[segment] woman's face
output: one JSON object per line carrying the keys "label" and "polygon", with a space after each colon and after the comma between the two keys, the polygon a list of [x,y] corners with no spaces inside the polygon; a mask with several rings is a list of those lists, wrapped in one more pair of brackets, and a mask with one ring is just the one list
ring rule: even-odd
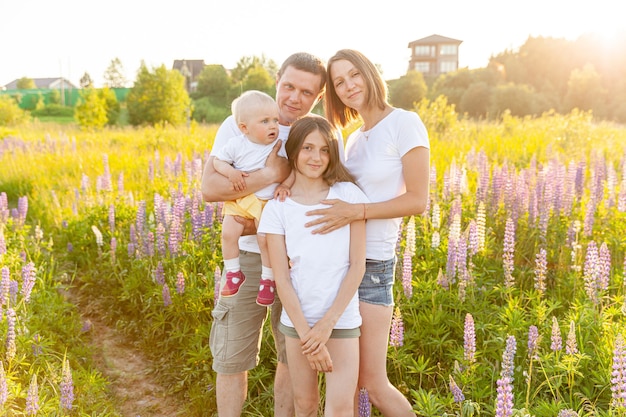
{"label": "woman's face", "polygon": [[315,130],[305,137],[297,157],[296,167],[299,173],[309,178],[321,178],[328,168],[330,159],[330,150],[327,142],[319,130]]}
{"label": "woman's face", "polygon": [[348,60],[339,60],[332,63],[330,69],[330,82],[332,82],[336,93],[345,106],[358,110],[364,106],[367,93],[367,89],[364,82],[361,72]]}

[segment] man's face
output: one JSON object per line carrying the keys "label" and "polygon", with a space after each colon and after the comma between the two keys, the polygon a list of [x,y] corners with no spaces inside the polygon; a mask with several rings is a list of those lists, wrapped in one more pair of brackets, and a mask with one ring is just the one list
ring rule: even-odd
{"label": "man's face", "polygon": [[321,83],[321,76],[289,66],[283,73],[281,78],[277,81],[276,100],[279,107],[279,120],[282,125],[290,125],[300,118],[310,113],[321,97],[320,85]]}

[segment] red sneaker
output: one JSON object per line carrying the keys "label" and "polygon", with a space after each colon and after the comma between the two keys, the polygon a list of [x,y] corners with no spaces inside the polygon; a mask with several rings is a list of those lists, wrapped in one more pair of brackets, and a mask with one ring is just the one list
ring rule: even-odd
{"label": "red sneaker", "polygon": [[241,286],[245,281],[245,276],[241,270],[236,272],[226,272],[226,281],[221,291],[221,296],[225,297],[229,297],[237,294]]}
{"label": "red sneaker", "polygon": [[260,286],[256,301],[257,305],[268,307],[266,306],[270,306],[274,303],[275,295],[275,283],[273,280],[269,280],[261,279],[260,282]]}

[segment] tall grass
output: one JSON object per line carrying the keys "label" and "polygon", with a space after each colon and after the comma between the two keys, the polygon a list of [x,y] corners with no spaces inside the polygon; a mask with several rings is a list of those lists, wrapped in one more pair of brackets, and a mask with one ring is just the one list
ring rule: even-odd
{"label": "tall grass", "polygon": [[[593,124],[589,113],[548,114],[536,119],[505,116],[496,124],[461,120],[445,102],[436,101],[417,108],[431,134],[431,197],[426,214],[405,220],[398,244],[397,308],[388,359],[390,378],[410,399],[418,415],[560,415],[599,416],[624,415],[623,396],[626,384],[620,364],[624,329],[624,230],[626,203],[624,164],[626,130],[617,126]],[[120,129],[88,133],[59,126],[49,131],[41,125],[11,132],[0,144],[0,192],[6,193],[9,209],[16,207],[19,197],[28,197],[28,215],[23,226],[8,214],[1,223],[10,256],[0,254],[0,266],[9,266],[13,277],[27,261],[19,255],[30,241],[30,252],[39,251],[38,275],[29,310],[39,305],[39,321],[50,315],[48,322],[20,319],[17,353],[48,327],[56,330],[56,304],[73,311],[58,295],[60,287],[74,286],[91,301],[104,318],[132,337],[156,363],[157,373],[173,394],[186,398],[186,415],[215,415],[214,382],[208,340],[214,296],[214,275],[222,260],[219,244],[221,204],[204,204],[199,193],[200,176],[217,127]],[[80,356],[61,341],[74,339],[79,347],[83,338],[74,312],[71,326],[60,320],[68,334],[54,346],[56,358],[40,370],[3,359],[4,368],[12,370],[7,404],[15,410],[24,406],[32,376],[38,374],[40,402],[50,409],[60,409],[56,385],[65,350],[77,376]],[[259,366],[251,372],[246,414],[263,416],[272,414],[272,376],[275,362],[270,332],[266,327]],[[75,410],[105,416],[109,406],[103,397],[94,404],[89,390],[106,383],[93,384],[87,376],[73,379],[76,386]],[[29,238],[38,226],[44,233],[43,239]],[[0,334],[6,338],[7,320],[4,316]]]}

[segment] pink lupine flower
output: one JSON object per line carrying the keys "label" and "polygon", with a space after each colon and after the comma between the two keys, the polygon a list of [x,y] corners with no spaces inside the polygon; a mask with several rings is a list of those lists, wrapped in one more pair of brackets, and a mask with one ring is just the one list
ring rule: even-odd
{"label": "pink lupine flower", "polygon": [[535,264],[535,281],[534,288],[541,294],[545,293],[546,287],[547,259],[547,251],[542,247],[536,255]]}
{"label": "pink lupine flower", "polygon": [[566,354],[573,355],[579,353],[577,346],[576,336],[575,329],[575,325],[574,321],[571,321],[570,324],[568,335],[566,341]]}
{"label": "pink lupine flower", "polygon": [[478,205],[476,221],[476,226],[478,249],[479,252],[483,252],[485,248],[486,232],[486,211],[484,202],[480,201]]}
{"label": "pink lupine flower", "polygon": [[556,352],[562,349],[562,338],[558,320],[553,315],[552,320],[551,343],[551,349]]}
{"label": "pink lupine flower", "polygon": [[476,341],[474,321],[473,316],[469,313],[467,313],[465,318],[464,329],[464,358],[469,364],[475,362]]}
{"label": "pink lupine flower", "polygon": [[176,289],[178,294],[181,295],[184,293],[185,287],[185,280],[183,272],[182,271],[177,273]]}
{"label": "pink lupine flower", "polygon": [[415,255],[416,251],[416,236],[415,223],[415,219],[412,215],[407,222],[406,231],[406,250],[408,249],[409,253],[411,257]]}
{"label": "pink lupine flower", "polygon": [[3,231],[0,228],[0,256],[6,254],[7,250],[5,238]]}
{"label": "pink lupine flower", "polygon": [[404,331],[404,327],[401,313],[399,307],[396,306],[392,319],[389,342],[391,347],[398,347],[403,346]]}
{"label": "pink lupine flower", "polygon": [[108,210],[108,219],[110,231],[112,233],[116,232],[115,231],[115,206],[111,203]]}
{"label": "pink lupine flower", "polygon": [[412,288],[412,257],[410,251],[407,249],[405,249],[403,259],[403,265],[402,284],[405,296],[409,299],[411,298],[413,289]]}
{"label": "pink lupine flower", "polygon": [[30,262],[23,266],[22,271],[22,288],[21,293],[25,302],[28,303],[30,300],[31,293],[33,288],[35,284],[36,276],[36,271],[35,266],[33,262]]}
{"label": "pink lupine flower", "polygon": [[626,346],[622,334],[617,334],[614,345],[611,383],[612,399],[611,406],[614,408],[619,408],[623,409],[626,408]]}
{"label": "pink lupine flower", "polygon": [[503,258],[503,263],[505,279],[505,285],[508,289],[514,285],[514,278],[512,274],[514,269],[515,240],[515,225],[512,219],[508,218],[506,222],[504,239]]}
{"label": "pink lupine flower", "polygon": [[4,368],[3,361],[0,361],[0,407],[3,407],[6,402],[8,398],[8,386],[5,372]]}
{"label": "pink lupine flower", "polygon": [[13,308],[8,308],[6,312],[7,324],[7,330],[5,346],[6,348],[6,355],[7,359],[11,359],[15,356],[16,352],[16,333],[15,329],[16,319],[16,314]]}

